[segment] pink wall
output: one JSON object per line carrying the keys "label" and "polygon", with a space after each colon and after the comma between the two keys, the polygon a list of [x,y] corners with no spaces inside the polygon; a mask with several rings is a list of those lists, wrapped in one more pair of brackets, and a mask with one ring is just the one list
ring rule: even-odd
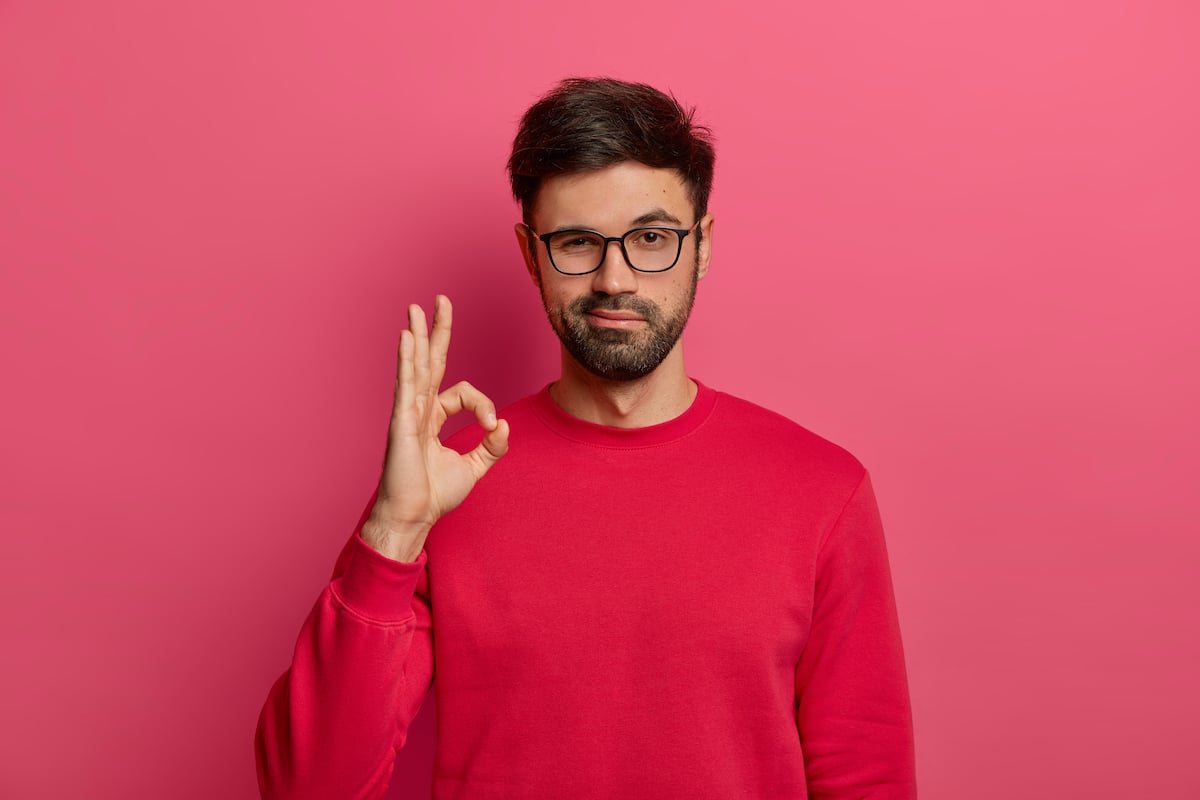
{"label": "pink wall", "polygon": [[[738,4],[617,2],[589,8],[531,0],[514,11],[389,2],[37,3],[0,3],[0,524],[5,542],[0,568],[0,795],[13,798],[254,797],[251,739],[257,712],[378,473],[403,306],[445,290],[457,303],[452,378],[468,377],[503,402],[541,386],[553,373],[557,353],[515,249],[502,165],[519,111],[560,76],[591,73],[646,80],[697,104],[719,137],[715,255],[687,341],[694,375],[776,409],[854,450],[872,469],[887,524],[910,669],[924,799],[1198,797],[1198,563],[1200,208],[1200,11],[1185,0]],[[433,719],[425,714],[405,768],[424,797]]]}

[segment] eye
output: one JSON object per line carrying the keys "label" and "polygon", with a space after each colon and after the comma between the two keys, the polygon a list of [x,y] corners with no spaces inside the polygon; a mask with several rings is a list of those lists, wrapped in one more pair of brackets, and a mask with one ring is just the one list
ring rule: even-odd
{"label": "eye", "polygon": [[636,231],[630,243],[633,247],[644,250],[657,250],[669,247],[675,240],[675,234],[669,229],[650,228]]}
{"label": "eye", "polygon": [[579,232],[567,232],[561,235],[555,236],[551,241],[551,246],[558,252],[571,253],[589,250],[597,245],[597,237]]}

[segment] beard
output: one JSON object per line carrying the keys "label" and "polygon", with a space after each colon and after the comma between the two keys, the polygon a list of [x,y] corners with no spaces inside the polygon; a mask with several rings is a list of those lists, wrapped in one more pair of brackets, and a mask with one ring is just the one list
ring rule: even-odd
{"label": "beard", "polygon": [[[654,371],[674,348],[682,333],[692,310],[698,282],[698,273],[694,270],[686,295],[680,304],[666,312],[650,301],[631,295],[613,295],[595,293],[578,298],[565,308],[553,312],[543,301],[550,322],[567,352],[582,366],[597,377],[612,381],[629,381],[641,378]],[[597,328],[588,323],[587,314],[597,309],[633,311],[645,320],[647,324],[636,330]]]}

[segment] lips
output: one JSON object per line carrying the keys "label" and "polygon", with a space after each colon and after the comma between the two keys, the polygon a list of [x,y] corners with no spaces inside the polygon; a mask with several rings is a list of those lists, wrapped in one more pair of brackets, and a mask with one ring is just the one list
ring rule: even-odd
{"label": "lips", "polygon": [[638,313],[633,311],[625,310],[593,309],[586,313],[592,316],[611,321],[645,321],[645,318]]}
{"label": "lips", "polygon": [[635,312],[627,311],[617,311],[598,309],[586,313],[586,317],[590,326],[595,329],[622,330],[639,330],[649,323],[644,318]]}
{"label": "lips", "polygon": [[653,304],[646,300],[628,295],[611,296],[602,294],[595,294],[578,299],[575,304],[578,312],[610,320],[645,321],[653,319],[657,309]]}

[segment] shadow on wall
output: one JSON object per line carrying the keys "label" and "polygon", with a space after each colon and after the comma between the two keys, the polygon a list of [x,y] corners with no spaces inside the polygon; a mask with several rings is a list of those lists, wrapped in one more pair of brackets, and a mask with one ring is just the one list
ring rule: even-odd
{"label": "shadow on wall", "polygon": [[525,270],[512,235],[508,235],[499,245],[468,260],[469,265],[451,273],[446,292],[455,303],[455,340],[452,344],[445,387],[458,380],[468,380],[487,394],[501,407],[541,388],[558,375],[558,343],[546,319],[538,292]]}
{"label": "shadow on wall", "polygon": [[[452,299],[454,311],[454,326],[443,390],[462,380],[468,381],[489,396],[500,408],[541,388],[558,375],[557,342],[546,320],[537,290],[526,274],[513,245],[506,241],[510,253],[502,246],[480,252],[441,272],[442,279],[428,294],[430,299],[422,304],[431,307],[433,293],[442,292]],[[448,434],[470,422],[470,416],[465,414],[449,421],[443,433]]]}
{"label": "shadow on wall", "polygon": [[[406,325],[405,310],[409,303],[419,303],[431,317],[434,294],[447,294],[454,306],[454,330],[443,389],[467,379],[501,407],[541,388],[558,374],[558,344],[546,320],[538,293],[525,269],[512,228],[520,214],[506,195],[503,177],[497,177],[495,191],[479,198],[479,176],[449,176],[419,195],[419,205],[409,196],[385,201],[404,222],[396,227],[393,240],[372,255],[372,274],[362,278],[361,288],[367,309],[373,308],[392,338]],[[451,433],[467,422],[466,418],[450,420],[444,433]],[[477,198],[464,206],[463,198]]]}

